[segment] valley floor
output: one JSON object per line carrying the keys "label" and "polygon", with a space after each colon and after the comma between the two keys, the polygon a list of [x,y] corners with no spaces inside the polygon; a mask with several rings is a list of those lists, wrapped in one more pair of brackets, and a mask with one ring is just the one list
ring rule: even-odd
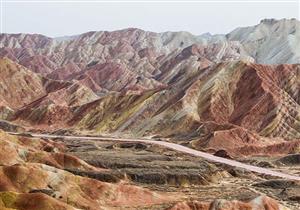
{"label": "valley floor", "polygon": [[[217,199],[248,201],[253,199],[261,195],[265,195],[280,201],[281,204],[294,210],[300,209],[300,183],[295,181],[280,179],[247,171],[222,164],[209,162],[199,157],[195,157],[168,149],[160,146],[141,143],[127,142],[101,141],[82,139],[65,140],[57,137],[56,141],[62,141],[67,145],[68,153],[76,156],[84,160],[88,163],[94,166],[110,169],[110,173],[89,173],[82,171],[73,171],[73,173],[91,177],[102,181],[117,182],[124,179],[131,183],[155,191],[165,193],[173,193],[179,196],[181,201],[192,200],[204,201],[205,202]],[[281,171],[287,173],[294,172],[294,176],[299,176],[299,165],[288,166],[275,164],[277,158],[258,157],[260,158],[241,159],[241,161],[250,163],[254,165],[270,168],[275,171]],[[173,205],[173,203],[158,205],[150,207],[145,207],[145,209],[164,209]],[[132,209],[132,207],[123,207],[119,209]]]}

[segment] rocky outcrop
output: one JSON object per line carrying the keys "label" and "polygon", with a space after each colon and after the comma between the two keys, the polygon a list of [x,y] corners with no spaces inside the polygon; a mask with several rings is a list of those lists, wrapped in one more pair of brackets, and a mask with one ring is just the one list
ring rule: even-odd
{"label": "rocky outcrop", "polygon": [[[65,148],[63,144],[47,140],[36,139],[28,137],[24,137],[12,136],[4,132],[0,132],[0,207],[9,209],[13,208],[22,209],[95,209],[105,209],[112,206],[117,207],[125,206],[129,207],[144,206],[171,202],[174,198],[131,185],[125,182],[120,182],[113,184],[75,175],[66,171],[84,171],[87,173],[104,171],[104,169],[94,167],[75,156],[65,153]],[[36,202],[29,202],[24,198],[32,199]]]}
{"label": "rocky outcrop", "polygon": [[54,192],[50,195],[54,198],[65,203],[81,209],[99,209],[111,206],[139,206],[163,203],[171,199],[144,189],[126,184],[119,183],[117,184],[113,184],[102,182],[96,180],[74,175],[65,171],[41,164],[34,164],[25,164],[10,166],[4,166],[0,167],[0,191],[11,191],[19,193],[28,193],[38,189],[49,189]]}
{"label": "rocky outcrop", "polygon": [[74,169],[78,169],[90,171],[97,171],[98,169],[75,157],[75,156],[64,154],[64,146],[61,144],[53,142],[49,140],[33,139],[26,137],[19,137],[8,135],[7,133],[0,130],[0,151],[3,151],[0,156],[0,165],[4,166],[8,166],[16,164],[20,164],[28,162],[31,163],[41,163],[49,165],[61,169],[67,169],[71,170]]}
{"label": "rocky outcrop", "polygon": [[176,205],[169,209],[170,210],[223,210],[240,210],[253,209],[266,210],[270,209],[279,210],[288,210],[288,208],[284,207],[281,205],[276,201],[268,197],[264,196],[260,196],[249,202],[234,201],[220,200],[216,200],[210,203],[206,202],[200,202],[196,201],[184,202],[176,204]]}
{"label": "rocky outcrop", "polygon": [[8,59],[4,58],[5,59],[0,59],[0,72],[1,76],[0,81],[1,86],[0,91],[0,96],[1,104],[7,106],[11,108],[19,108],[45,95],[47,93],[43,87],[43,82],[41,77],[22,66],[15,63]]}
{"label": "rocky outcrop", "polygon": [[299,65],[263,65],[241,62],[225,62],[212,67],[186,70],[184,75],[169,83],[167,88],[144,92],[140,94],[112,94],[78,108],[73,112],[74,116],[69,122],[73,126],[85,129],[94,130],[98,132],[114,132],[127,131],[135,135],[148,135],[159,134],[165,137],[171,137],[182,139],[194,138],[192,145],[197,148],[203,148],[219,150],[224,149],[234,151],[248,155],[259,152],[263,153],[269,149],[274,152],[277,150],[279,154],[297,151],[299,139],[298,119],[299,113],[298,91],[299,87]]}
{"label": "rocky outcrop", "polygon": [[0,129],[7,132],[24,132],[25,130],[24,128],[18,125],[12,123],[8,121],[2,120],[0,120]]}
{"label": "rocky outcrop", "polygon": [[[109,134],[120,136],[147,137],[163,141],[171,141],[219,156],[232,159],[248,156],[283,155],[300,152],[300,96],[300,69],[299,62],[299,20],[265,20],[253,27],[239,28],[226,35],[209,35],[195,36],[187,32],[175,32],[155,33],[133,28],[110,32],[90,32],[76,36],[54,39],[40,35],[20,34],[0,34],[0,118],[9,121],[0,121],[0,128],[7,131],[22,132],[30,130],[51,132],[59,134]],[[167,191],[184,187],[188,197],[198,195],[202,201],[186,201],[175,204],[172,209],[285,209],[276,200],[263,196],[250,200],[261,194],[271,194],[263,189],[274,192],[271,196],[290,202],[294,207],[299,199],[299,187],[297,183],[286,189],[281,189],[290,184],[284,181],[264,181],[250,186],[249,181],[265,179],[256,174],[246,174],[242,170],[228,169],[230,175],[224,170],[224,166],[211,163],[161,148],[138,143],[87,142],[77,142],[73,139],[68,139],[69,145],[44,139],[31,138],[29,134],[22,136],[12,136],[0,130],[0,209],[107,209],[114,208],[141,209],[153,205],[162,209],[172,203],[184,200],[178,189],[176,195],[155,192],[148,189],[163,189]],[[259,160],[257,164],[267,168],[282,165],[293,167],[299,163],[298,155],[287,155],[271,163]],[[247,177],[248,187],[237,182],[242,177]],[[148,190],[132,184],[146,185]],[[231,201],[222,198],[237,199]]]}
{"label": "rocky outcrop", "polygon": [[45,194],[41,193],[26,193],[6,192],[0,192],[0,208],[4,210],[13,210],[17,209],[28,210],[38,210],[42,209],[47,210],[52,210],[56,209],[63,210],[75,210],[78,208],[75,208],[70,205],[68,205],[63,202],[57,200]]}
{"label": "rocky outcrop", "polygon": [[287,155],[278,159],[276,162],[280,164],[289,165],[300,165],[300,155],[299,153],[297,154],[293,154]]}
{"label": "rocky outcrop", "polygon": [[299,20],[293,19],[271,20],[267,19],[262,21],[258,25],[254,26],[238,28],[225,35],[208,35],[196,36],[186,32],[173,32],[157,33],[144,31],[139,29],[131,28],[110,32],[105,31],[89,32],[75,36],[70,39],[54,39],[40,35],[22,34],[2,34],[0,37],[1,57],[5,56],[31,69],[44,75],[50,74],[53,79],[66,78],[79,70],[96,63],[105,63],[108,61],[115,61],[123,63],[127,68],[132,70],[145,76],[149,74],[153,76],[164,60],[169,58],[177,52],[194,44],[201,46],[204,57],[212,61],[217,62],[236,59],[241,59],[254,60],[259,63],[275,64],[284,63],[299,63],[299,54],[297,50],[299,45]]}
{"label": "rocky outcrop", "polygon": [[1,77],[0,81],[1,85],[0,94],[0,119],[11,120],[17,119],[24,120],[28,122],[49,124],[54,123],[58,123],[67,119],[71,108],[74,107],[83,105],[99,98],[96,93],[80,81],[69,82],[54,80],[46,78],[29,70],[22,66],[6,58],[0,60],[1,70]]}
{"label": "rocky outcrop", "polygon": [[[37,35],[1,35],[0,42],[4,49],[1,54],[45,76],[40,76],[8,59],[1,59],[3,75],[1,98],[1,116],[5,119],[10,119],[32,126],[38,126],[43,129],[51,127],[52,131],[59,128],[86,129],[98,132],[129,132],[134,135],[158,135],[177,138],[193,138],[191,145],[197,148],[217,150],[235,150],[248,155],[253,151],[264,151],[272,145],[274,150],[281,145],[285,145],[283,152],[294,151],[300,137],[299,128],[299,65],[295,64],[270,65],[254,64],[253,58],[260,62],[266,58],[265,63],[276,63],[275,58],[280,62],[293,62],[296,57],[286,51],[296,51],[291,47],[284,47],[288,60],[282,55],[280,59],[262,52],[277,53],[269,49],[275,44],[269,36],[281,37],[276,41],[289,45],[285,40],[289,37],[297,37],[298,20],[265,20],[255,27],[240,28],[225,36],[215,36],[209,35],[197,37],[185,32],[157,34],[136,29],[128,29],[111,32],[90,32],[67,39],[53,39]],[[249,55],[248,51],[255,52],[251,49],[257,49],[256,53]],[[15,109],[14,115],[9,109]]]}
{"label": "rocky outcrop", "polygon": [[284,19],[280,20],[270,19],[264,19],[258,25],[249,27],[244,27],[238,28],[226,35],[229,40],[233,40],[238,41],[243,45],[245,50],[249,53],[250,56],[254,57],[257,63],[273,64],[294,63],[299,63],[300,59],[300,54],[299,50],[300,44],[300,22],[296,19]]}
{"label": "rocky outcrop", "polygon": [[[298,127],[299,121],[299,65],[264,65],[241,61],[212,64],[207,60],[201,58],[197,45],[182,50],[178,59],[173,59],[166,61],[157,80],[161,82],[140,78],[140,83],[134,80],[136,74],[127,70],[120,65],[110,64],[95,64],[88,68],[85,73],[91,79],[95,73],[97,80],[93,80],[95,85],[90,88],[83,84],[82,80],[64,81],[57,81],[38,76],[7,59],[2,60],[12,66],[21,67],[16,71],[21,75],[28,73],[39,81],[34,92],[25,85],[23,89],[28,92],[28,104],[18,108],[9,118],[27,125],[54,130],[63,128],[84,129],[102,133],[123,132],[128,132],[133,135],[160,135],[180,139],[194,138],[190,145],[196,148],[216,151],[224,149],[233,154],[250,155],[256,153],[264,153],[269,149],[277,154],[284,154],[297,151],[300,135]],[[4,103],[13,107],[17,107],[17,101],[14,101],[3,92]],[[100,99],[98,95],[103,89],[97,87],[103,87],[108,91]],[[26,77],[21,77],[19,81],[26,84]],[[20,97],[19,92],[9,91]],[[91,88],[100,90],[96,94]],[[116,66],[115,70],[106,66]],[[7,75],[9,80],[16,80]],[[108,71],[110,76],[105,80]],[[116,79],[120,83],[113,83]],[[35,90],[39,93],[35,96]]]}

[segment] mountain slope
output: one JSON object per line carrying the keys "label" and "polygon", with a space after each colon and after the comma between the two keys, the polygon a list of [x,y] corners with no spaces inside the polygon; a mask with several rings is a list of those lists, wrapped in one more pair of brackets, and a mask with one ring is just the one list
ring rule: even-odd
{"label": "mountain slope", "polygon": [[[105,31],[91,32],[69,37],[53,38],[35,34],[0,34],[0,120],[0,129],[25,133],[14,136],[0,130],[0,209],[40,210],[65,209],[193,209],[286,209],[282,204],[299,209],[299,183],[289,180],[271,180],[271,177],[245,171],[225,165],[228,161],[215,163],[155,144],[146,144],[147,139],[172,142],[178,146],[182,145],[219,156],[263,167],[273,167],[288,174],[300,175],[297,167],[300,148],[300,91],[299,20],[277,20],[267,19],[255,26],[239,28],[226,35],[206,35],[196,36],[186,32],[175,32],[155,33],[133,28],[109,32]],[[146,141],[138,142],[133,141],[127,142],[113,141],[105,136],[142,138]],[[58,134],[53,140],[34,137],[26,131]],[[63,137],[63,135],[101,135],[102,139],[87,138]],[[267,195],[280,200],[281,204],[274,200],[262,195]]]}
{"label": "mountain slope", "polygon": [[251,27],[245,27],[239,28],[226,35],[229,40],[235,40],[240,42],[245,48],[249,55],[255,58],[257,63],[277,64],[284,63],[300,63],[300,22],[295,19],[288,20],[288,19],[277,20],[273,19],[266,19],[261,21],[258,25]]}
{"label": "mountain slope", "polygon": [[[297,49],[299,20],[266,20],[255,26],[237,29],[226,35],[209,35],[195,36],[186,32],[177,32],[155,33],[132,28],[110,32],[90,32],[67,39],[53,39],[39,35],[9,34],[2,34],[0,38],[2,56],[10,57],[15,63],[4,58],[2,63],[9,62],[18,74],[7,73],[3,82],[8,81],[13,84],[12,89],[3,90],[1,96],[1,116],[12,119],[28,126],[54,130],[60,128],[77,130],[88,130],[95,133],[128,133],[132,135],[160,135],[177,139],[189,140],[190,144],[198,148],[231,149],[237,144],[242,147],[257,145],[264,147],[300,139],[299,124],[299,70],[299,65],[295,64],[269,65],[257,64],[253,61],[265,63],[290,62],[298,62]],[[43,75],[35,74],[16,63],[20,63]],[[15,77],[19,74],[29,75],[33,82],[27,81],[25,77]],[[222,142],[222,135],[229,139],[226,143]],[[290,41],[295,39],[296,46]],[[23,84],[23,90],[17,83]],[[246,151],[241,148],[237,148],[238,151]],[[293,147],[286,149],[292,151]]]}
{"label": "mountain slope", "polygon": [[[198,140],[192,143],[199,148],[216,148],[231,149],[250,145],[258,147],[263,147],[300,139],[299,119],[299,65],[262,65],[240,62],[230,62],[219,64],[213,67],[191,74],[193,79],[173,82],[166,89],[145,92],[141,94],[113,94],[76,109],[70,123],[83,129],[88,129],[97,132],[129,132],[135,135],[159,135],[185,140],[190,138]],[[185,74],[187,79],[189,74]]]}
{"label": "mountain slope", "polygon": [[19,108],[45,95],[47,93],[43,87],[43,81],[41,76],[35,74],[22,66],[12,62],[8,59],[0,59],[0,71],[1,76],[0,81],[1,85],[0,94],[0,98],[2,105],[8,106],[12,108]]}

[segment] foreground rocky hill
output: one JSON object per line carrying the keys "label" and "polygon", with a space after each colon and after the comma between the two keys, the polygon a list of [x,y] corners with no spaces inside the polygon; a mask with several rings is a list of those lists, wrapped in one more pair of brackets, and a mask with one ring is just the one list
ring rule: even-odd
{"label": "foreground rocky hill", "polygon": [[[106,141],[53,139],[55,140],[34,138],[28,136],[13,136],[5,132],[0,131],[0,197],[0,209],[36,210],[69,209],[163,209],[197,209],[201,210],[212,209],[218,210],[229,209],[239,210],[250,209],[295,209],[299,207],[298,203],[299,183],[295,181],[279,180],[272,180],[266,181],[264,177],[224,166],[186,155],[157,146],[137,143],[125,143]],[[268,196],[278,199],[280,202],[273,199]],[[278,192],[285,190],[284,194]]]}
{"label": "foreground rocky hill", "polygon": [[169,195],[161,195],[142,188],[129,185],[125,183],[110,184],[109,183],[74,175],[66,170],[79,170],[89,172],[99,172],[107,170],[89,165],[84,161],[74,156],[66,154],[65,148],[63,144],[54,142],[49,140],[33,139],[26,137],[14,137],[4,132],[0,131],[0,149],[1,153],[0,164],[0,205],[1,209],[26,209],[30,210],[53,209],[107,209],[107,207],[118,206],[143,206],[167,203],[173,200]]}

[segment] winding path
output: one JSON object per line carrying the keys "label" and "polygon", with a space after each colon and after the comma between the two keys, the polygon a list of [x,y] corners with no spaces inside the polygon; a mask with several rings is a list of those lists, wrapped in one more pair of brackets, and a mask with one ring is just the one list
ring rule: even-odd
{"label": "winding path", "polygon": [[[296,180],[300,181],[300,177],[299,176],[287,174],[280,172],[275,171],[261,167],[250,165],[233,160],[215,156],[211,154],[199,151],[174,143],[167,142],[154,140],[144,139],[119,138],[115,137],[101,137],[79,136],[63,136],[59,135],[39,134],[32,134],[31,133],[32,137],[43,138],[62,138],[68,140],[75,139],[84,140],[88,139],[89,140],[109,140],[113,141],[132,142],[146,143],[148,144],[159,145],[176,151],[186,153],[194,156],[201,157],[210,161],[226,164],[235,167],[244,169],[248,171],[256,172],[262,174],[269,175],[286,179],[291,180]],[[9,133],[15,135],[21,135],[18,133]]]}

